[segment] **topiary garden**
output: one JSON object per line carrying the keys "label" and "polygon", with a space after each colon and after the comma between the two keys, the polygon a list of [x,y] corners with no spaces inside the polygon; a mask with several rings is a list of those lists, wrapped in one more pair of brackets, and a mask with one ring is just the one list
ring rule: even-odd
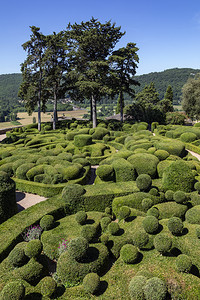
{"label": "topiary garden", "polygon": [[[200,232],[200,163],[185,149],[200,138],[200,128],[194,127],[190,134],[180,127],[173,127],[161,129],[159,124],[153,125],[155,135],[148,131],[146,124],[116,126],[120,131],[114,131],[111,122],[102,123],[95,129],[90,128],[87,121],[62,121],[56,132],[51,130],[51,126],[43,126],[40,134],[35,127],[27,126],[22,129],[7,133],[7,137],[0,145],[0,299],[153,299],[199,299],[200,246],[199,242]],[[48,199],[18,213],[15,195],[15,189],[46,196]],[[96,179],[90,182],[91,167],[97,166]]]}

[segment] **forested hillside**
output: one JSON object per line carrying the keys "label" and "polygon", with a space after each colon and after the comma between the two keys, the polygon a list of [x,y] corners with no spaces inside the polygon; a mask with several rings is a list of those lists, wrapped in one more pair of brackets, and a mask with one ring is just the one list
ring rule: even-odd
{"label": "forested hillside", "polygon": [[149,85],[153,81],[161,99],[163,98],[167,88],[169,84],[170,85],[172,86],[174,98],[174,102],[176,102],[180,101],[181,95],[181,90],[184,84],[185,84],[189,77],[194,77],[194,74],[199,73],[200,71],[199,69],[183,68],[176,68],[172,69],[169,69],[162,72],[154,72],[147,74],[141,75],[136,77],[140,84],[140,87],[136,86],[135,89],[136,93],[141,91],[145,86],[145,85]]}
{"label": "forested hillside", "polygon": [[[154,72],[147,74],[141,75],[136,77],[140,84],[140,86],[135,86],[136,94],[143,89],[145,85],[149,85],[153,81],[161,99],[163,98],[166,91],[168,85],[171,85],[173,90],[174,96],[174,102],[180,101],[181,95],[181,90],[184,84],[185,84],[189,77],[193,77],[195,74],[200,72],[200,69],[182,68],[176,68],[172,69],[169,69],[162,72]],[[22,75],[19,73],[14,73],[12,74],[8,74],[0,75],[0,105],[6,102],[13,103],[11,104],[16,104],[17,99],[18,99],[17,95],[20,84],[22,80]]]}

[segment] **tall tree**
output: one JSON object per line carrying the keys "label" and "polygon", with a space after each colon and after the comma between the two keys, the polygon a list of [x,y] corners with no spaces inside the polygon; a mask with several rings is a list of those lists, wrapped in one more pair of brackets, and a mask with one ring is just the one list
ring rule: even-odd
{"label": "tall tree", "polygon": [[173,112],[173,91],[171,85],[169,85],[167,89],[163,100],[160,101],[160,104],[164,113],[171,112]]}
{"label": "tall tree", "polygon": [[41,131],[41,102],[42,104],[42,109],[46,108],[45,107],[45,102],[47,99],[47,91],[44,86],[44,61],[43,61],[46,44],[46,39],[44,35],[40,31],[40,27],[30,26],[32,33],[30,36],[30,40],[23,44],[22,46],[25,51],[27,51],[27,57],[23,64],[22,62],[21,68],[23,79],[23,81],[20,87],[18,96],[19,95],[25,102],[26,107],[30,115],[33,111],[36,104],[38,108],[38,130]]}
{"label": "tall tree", "polygon": [[91,20],[84,23],[71,25],[69,23],[68,29],[70,32],[74,47],[75,62],[73,71],[72,73],[75,79],[73,88],[77,95],[83,94],[81,95],[90,100],[93,125],[94,129],[97,124],[96,105],[97,101],[103,96],[111,93],[111,89],[108,84],[108,76],[109,66],[107,58],[111,53],[119,39],[124,35],[120,27],[117,27],[109,21],[103,24],[93,18]]}
{"label": "tall tree", "polygon": [[192,120],[200,118],[200,74],[198,74],[193,78],[189,78],[189,79],[185,84],[182,89],[182,105],[183,109],[186,113]]}
{"label": "tall tree", "polygon": [[133,88],[134,85],[139,85],[139,84],[134,78],[134,77],[136,73],[137,63],[139,62],[139,58],[137,54],[138,48],[137,48],[135,43],[128,43],[126,47],[121,48],[115,51],[114,50],[112,54],[109,58],[111,71],[110,69],[110,71],[113,90],[113,93],[119,95],[118,101],[120,108],[119,113],[120,111],[121,122],[123,122],[124,95],[124,93],[126,93],[133,97],[135,96],[135,92]]}
{"label": "tall tree", "polygon": [[53,129],[57,128],[56,127],[56,123],[58,119],[57,114],[57,102],[59,98],[64,98],[67,86],[66,85],[66,80],[65,73],[69,68],[69,45],[67,35],[63,30],[57,34],[54,32],[53,34],[46,37],[46,48],[44,56],[45,74],[45,82],[48,87],[48,90],[51,98],[53,98],[54,107],[53,112]]}

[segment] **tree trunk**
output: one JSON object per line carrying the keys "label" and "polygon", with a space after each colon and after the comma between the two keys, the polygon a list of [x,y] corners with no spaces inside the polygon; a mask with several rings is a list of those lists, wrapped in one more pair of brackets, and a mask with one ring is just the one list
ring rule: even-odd
{"label": "tree trunk", "polygon": [[90,121],[94,120],[93,119],[93,114],[92,105],[92,101],[90,101]]}
{"label": "tree trunk", "polygon": [[123,100],[123,92],[120,92],[120,119],[122,123],[123,121],[123,109],[124,105]]}
{"label": "tree trunk", "polygon": [[41,131],[41,92],[42,86],[41,88],[42,73],[41,69],[40,68],[40,72],[39,85],[39,92],[38,107],[38,131]]}
{"label": "tree trunk", "polygon": [[57,96],[55,90],[54,91],[54,103],[53,118],[53,130],[57,129],[56,128],[56,122],[58,121],[57,110]]}
{"label": "tree trunk", "polygon": [[96,128],[97,124],[97,120],[96,109],[96,101],[94,95],[92,95],[92,101],[91,99],[92,107],[92,114],[93,128]]}

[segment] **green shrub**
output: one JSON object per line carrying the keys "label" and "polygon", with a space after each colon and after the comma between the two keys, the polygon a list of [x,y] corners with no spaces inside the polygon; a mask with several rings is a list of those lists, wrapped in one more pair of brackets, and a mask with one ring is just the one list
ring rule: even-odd
{"label": "green shrub", "polygon": [[13,168],[12,167],[13,163],[11,161],[10,163],[6,163],[0,166],[0,172],[4,172],[8,174],[9,177],[12,177],[13,175]]}
{"label": "green shrub", "polygon": [[84,237],[77,237],[79,238],[72,239],[68,245],[68,250],[71,257],[78,261],[82,259],[86,254],[88,247],[89,247],[88,242]]}
{"label": "green shrub", "polygon": [[171,190],[167,190],[165,193],[165,197],[167,201],[171,201],[174,200],[173,197],[174,193],[175,192]]}
{"label": "green shrub", "polygon": [[147,233],[143,230],[138,230],[138,231],[134,233],[133,237],[133,241],[134,245],[140,249],[142,249],[146,246],[149,241],[149,237]]}
{"label": "green shrub", "polygon": [[129,284],[129,294],[131,298],[131,299],[136,300],[143,300],[145,299],[144,295],[143,288],[147,280],[148,279],[144,276],[136,276],[132,278]]}
{"label": "green shrub", "polygon": [[16,267],[19,267],[25,264],[27,260],[27,257],[26,256],[23,248],[19,247],[16,246],[9,254],[8,257],[8,262],[12,265]]}
{"label": "green shrub", "polygon": [[197,138],[196,134],[195,134],[191,132],[184,132],[186,133],[182,133],[180,137],[181,141],[186,143],[190,143],[196,140]]}
{"label": "green shrub", "polygon": [[94,273],[90,273],[86,275],[83,280],[83,285],[84,289],[87,293],[94,294],[99,290],[100,284],[100,276],[99,278],[98,274]]}
{"label": "green shrub", "polygon": [[103,234],[102,234],[100,238],[101,243],[105,245],[107,245],[107,244],[109,240],[109,234],[105,234],[107,233]]}
{"label": "green shrub", "polygon": [[36,175],[43,174],[44,174],[44,169],[45,165],[38,165],[36,166],[35,166],[29,170],[26,174],[27,179],[32,181]]}
{"label": "green shrub", "polygon": [[199,194],[200,192],[200,182],[196,182],[194,185],[194,189],[198,191]]}
{"label": "green shrub", "polygon": [[151,131],[154,132],[154,131],[157,127],[159,124],[158,122],[152,122],[151,125]]}
{"label": "green shrub", "polygon": [[137,247],[131,244],[125,244],[127,245],[123,245],[120,251],[120,256],[123,261],[127,264],[133,264],[137,262],[139,254]]}
{"label": "green shrub", "polygon": [[35,166],[33,163],[25,163],[21,165],[16,169],[16,177],[20,179],[26,180],[28,179],[26,175],[26,174],[29,170]]}
{"label": "green shrub", "polygon": [[187,199],[187,198],[184,192],[182,191],[176,191],[173,195],[173,200],[177,203],[181,204],[184,203]]}
{"label": "green shrub", "polygon": [[169,158],[169,153],[165,150],[160,150],[162,149],[155,151],[154,154],[157,158],[161,161],[165,160],[168,156]]}
{"label": "green shrub", "polygon": [[183,223],[181,219],[177,217],[173,217],[169,219],[168,222],[168,228],[171,232],[173,235],[177,235],[182,233],[183,229]]}
{"label": "green shrub", "polygon": [[194,177],[192,171],[187,164],[183,161],[175,161],[171,163],[171,165],[164,170],[163,175],[162,181],[164,190],[171,190],[175,191],[180,190],[186,192],[190,192],[193,190],[194,184]]}
{"label": "green shrub", "polygon": [[57,265],[57,273],[63,284],[67,282],[72,284],[76,284],[81,282],[88,273],[97,273],[98,275],[102,274],[102,271],[107,267],[109,254],[108,250],[106,246],[100,243],[96,243],[98,244],[93,244],[88,248],[87,255],[85,256],[83,261],[77,261],[70,255],[69,251],[66,251],[59,257]]}
{"label": "green shrub", "polygon": [[83,204],[81,200],[81,197],[85,194],[85,190],[82,185],[76,184],[67,184],[63,189],[62,194],[62,198],[65,203],[66,206],[69,211],[73,213],[74,212],[76,213],[77,211],[82,209]]}
{"label": "green shrub", "polygon": [[152,182],[152,181],[151,177],[147,174],[142,174],[138,176],[136,180],[136,184],[138,188],[142,191],[146,191],[150,189]]}
{"label": "green shrub", "polygon": [[158,158],[151,154],[147,153],[139,153],[137,154],[136,154],[129,156],[127,160],[131,163],[136,170],[136,171],[138,175],[143,174],[147,174],[151,176],[151,178],[155,178],[157,173],[157,165],[159,162]]}
{"label": "green shrub", "polygon": [[38,239],[34,239],[36,240],[32,240],[28,242],[26,247],[25,250],[25,255],[30,258],[34,258],[39,256],[41,254],[42,248],[42,244],[40,240]]}
{"label": "green shrub", "polygon": [[117,235],[119,231],[120,228],[118,223],[114,222],[110,222],[112,223],[108,224],[108,230],[111,235]]}
{"label": "green shrub", "polygon": [[50,297],[51,297],[56,290],[57,286],[56,282],[52,277],[48,276],[44,277],[40,282],[41,286],[41,293],[45,298],[45,296]]}
{"label": "green shrub", "polygon": [[144,287],[143,287],[145,298],[147,300],[165,300],[167,295],[167,287],[164,281],[159,278],[155,277],[154,277],[147,280]]}
{"label": "green shrub", "polygon": [[176,265],[179,272],[182,272],[189,273],[191,269],[192,265],[192,261],[190,257],[184,254],[180,254],[176,259]]}
{"label": "green shrub", "polygon": [[160,214],[159,211],[159,209],[155,207],[150,207],[152,208],[148,209],[147,214],[147,216],[153,216],[157,218],[158,219]]}
{"label": "green shrub", "polygon": [[116,182],[130,181],[134,181],[136,178],[136,173],[134,168],[131,163],[126,160],[122,158],[120,158],[118,159],[113,161],[112,164],[113,167],[115,172],[115,178]]}
{"label": "green shrub", "polygon": [[156,232],[157,232],[159,225],[158,219],[156,217],[152,216],[148,216],[144,218],[143,223],[143,227],[146,232],[150,234],[152,234]]}
{"label": "green shrub", "polygon": [[142,200],[142,206],[144,211],[146,211],[152,207],[154,203],[153,203],[152,199],[148,198],[146,198]]}
{"label": "green shrub", "polygon": [[157,170],[159,178],[162,178],[163,177],[163,173],[167,167],[169,167],[171,165],[172,161],[168,160],[162,160],[164,161],[160,161],[157,166]]}
{"label": "green shrub", "polygon": [[183,142],[176,140],[177,141],[173,140],[173,141],[169,139],[164,139],[166,140],[161,140],[154,143],[154,146],[158,149],[164,150],[168,152],[170,154],[175,155],[181,157],[183,157],[185,154],[185,146]]}
{"label": "green shrub", "polygon": [[13,271],[13,275],[18,278],[26,281],[31,284],[35,284],[34,285],[38,283],[42,276],[44,271],[44,266],[40,263],[34,258],[31,258],[28,262],[28,263],[23,266],[19,268],[17,268]]}
{"label": "green shrub", "polygon": [[107,128],[98,127],[94,130],[96,131],[92,134],[92,139],[96,140],[100,140],[103,139],[104,136],[108,134],[109,134],[109,130],[105,129]]}
{"label": "green shrub", "polygon": [[88,134],[77,134],[79,135],[75,135],[74,138],[74,145],[77,147],[83,147],[87,145],[91,145],[92,143],[92,136]]}
{"label": "green shrub", "polygon": [[162,254],[164,254],[168,252],[171,248],[172,244],[172,240],[171,239],[167,234],[161,233],[157,235],[156,235],[153,242],[155,249]]}
{"label": "green shrub", "polygon": [[178,217],[182,219],[184,219],[185,214],[188,209],[187,205],[179,204],[173,201],[174,202],[170,202],[170,201],[168,202],[160,203],[155,205],[154,207],[158,209],[159,211],[160,216],[158,217],[161,219],[166,219],[172,217]]}
{"label": "green shrub", "polygon": [[45,217],[44,215],[40,221],[40,227],[44,230],[49,230],[53,228],[54,224],[54,217],[51,215],[45,215]]}
{"label": "green shrub", "polygon": [[1,295],[1,299],[4,300],[20,300],[24,299],[25,295],[25,288],[22,282],[18,280],[17,281],[13,281],[6,284],[2,291]]}
{"label": "green shrub", "polygon": [[75,216],[75,218],[78,224],[83,225],[86,223],[87,217],[87,213],[84,211],[78,211]]}
{"label": "green shrub", "polygon": [[16,205],[15,183],[8,175],[7,173],[0,171],[0,223],[2,223],[11,217],[18,212],[17,203]]}
{"label": "green shrub", "polygon": [[195,224],[200,224],[200,205],[197,205],[193,207],[186,212],[185,217],[185,218],[188,223]]}
{"label": "green shrub", "polygon": [[14,175],[16,174],[16,172],[17,168],[23,164],[24,164],[24,159],[18,159],[12,163],[12,167]]}
{"label": "green shrub", "polygon": [[130,208],[127,206],[122,206],[119,211],[118,217],[120,221],[121,220],[123,219],[124,220],[129,217],[129,216],[131,212]]}
{"label": "green shrub", "polygon": [[111,207],[106,207],[105,209],[105,213],[111,215],[112,214],[112,210]]}
{"label": "green shrub", "polygon": [[108,226],[111,222],[111,218],[109,217],[103,217],[100,222],[101,228],[103,232],[107,229]]}
{"label": "green shrub", "polygon": [[82,237],[83,237],[90,243],[95,237],[97,232],[97,228],[95,226],[91,225],[84,225],[83,227],[82,225],[81,233],[80,233]]}
{"label": "green shrub", "polygon": [[159,194],[159,192],[157,188],[151,188],[149,192],[149,194],[150,194],[154,196],[158,196]]}
{"label": "green shrub", "polygon": [[110,181],[114,180],[114,170],[113,166],[109,165],[103,165],[99,166],[96,170],[96,175],[100,177],[101,180],[106,181]]}

